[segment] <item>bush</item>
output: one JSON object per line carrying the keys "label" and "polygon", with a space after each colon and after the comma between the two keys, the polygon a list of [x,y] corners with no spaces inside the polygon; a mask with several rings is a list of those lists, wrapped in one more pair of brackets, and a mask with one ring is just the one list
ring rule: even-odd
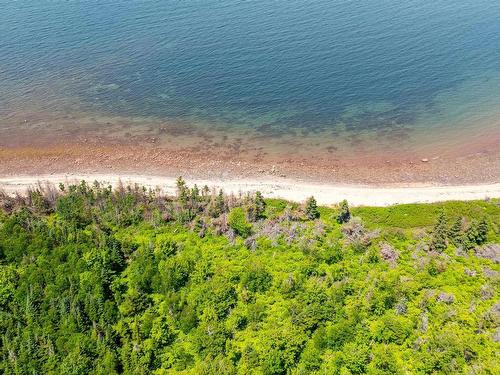
{"label": "bush", "polygon": [[250,236],[252,230],[252,226],[247,219],[244,211],[242,207],[238,207],[232,209],[229,214],[228,221],[229,226],[235,231],[235,233],[239,235],[244,238]]}

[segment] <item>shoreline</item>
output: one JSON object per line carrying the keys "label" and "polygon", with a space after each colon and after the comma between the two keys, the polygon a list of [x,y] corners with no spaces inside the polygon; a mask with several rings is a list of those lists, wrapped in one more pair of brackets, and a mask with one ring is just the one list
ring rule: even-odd
{"label": "shoreline", "polygon": [[[229,179],[198,179],[189,177],[185,179],[188,185],[208,186],[212,188],[222,189],[227,193],[235,194],[248,192],[261,191],[265,198],[280,198],[292,201],[301,202],[313,195],[319,204],[326,205],[336,204],[345,198],[352,206],[387,206],[396,204],[415,203],[429,203],[454,200],[475,200],[491,198],[500,198],[500,183],[461,185],[445,185],[414,183],[406,184],[390,184],[380,185],[306,183],[291,179]],[[11,194],[22,193],[29,187],[39,183],[46,184],[73,183],[85,180],[90,183],[96,180],[114,186],[121,182],[126,185],[137,184],[153,189],[158,188],[167,193],[175,193],[175,183],[176,177],[156,175],[122,174],[118,173],[110,174],[76,174],[50,174],[7,176],[0,176],[0,189]]]}
{"label": "shoreline", "polygon": [[[412,141],[396,130],[381,135],[373,134],[374,144],[354,137],[350,141],[349,152],[335,146],[339,140],[332,134],[321,137],[313,135],[277,137],[263,133],[227,132],[225,128],[212,130],[200,128],[188,123],[172,123],[161,121],[131,123],[127,118],[83,117],[76,114],[42,115],[36,113],[30,116],[15,116],[8,121],[12,126],[3,129],[0,141],[0,188],[12,191],[20,191],[40,180],[57,183],[69,180],[107,181],[116,184],[120,176],[126,182],[137,183],[149,187],[161,186],[167,192],[173,192],[176,176],[182,176],[190,184],[222,187],[227,192],[252,191],[261,190],[265,197],[279,197],[294,201],[302,201],[313,194],[320,204],[331,204],[346,199],[353,205],[367,205],[384,206],[394,204],[479,199],[500,197],[500,126],[474,134],[473,129],[456,132],[455,139],[444,133],[434,142],[420,144],[418,149],[411,148]],[[491,123],[500,125],[499,119]]]}
{"label": "shoreline", "polygon": [[112,175],[120,174],[129,175],[182,176],[189,179],[212,180],[242,179],[255,180],[290,180],[305,183],[332,185],[364,185],[425,184],[450,186],[493,184],[500,182],[500,142],[500,138],[492,137],[490,144],[467,151],[458,156],[436,151],[418,155],[410,153],[395,155],[391,153],[376,155],[360,151],[354,158],[339,152],[334,154],[315,153],[305,156],[295,153],[300,147],[291,145],[286,153],[281,154],[255,153],[243,147],[237,147],[221,142],[218,146],[208,147],[200,144],[189,147],[181,143],[176,147],[138,141],[134,144],[117,142],[88,140],[82,143],[76,139],[70,142],[55,137],[54,144],[41,145],[26,134],[32,145],[21,147],[2,145],[0,139],[0,176],[7,177],[57,174]]}
{"label": "shoreline", "polygon": [[55,174],[117,174],[173,176],[181,175],[188,179],[217,180],[237,179],[260,180],[288,180],[329,185],[430,184],[459,186],[500,183],[500,117],[488,118],[471,127],[455,124],[454,129],[444,127],[424,132],[420,129],[389,126],[367,132],[326,130],[306,132],[301,128],[276,133],[274,127],[242,128],[221,124],[200,124],[156,118],[135,118],[74,111],[46,112],[25,109],[11,112],[8,118],[0,119],[0,176]]}

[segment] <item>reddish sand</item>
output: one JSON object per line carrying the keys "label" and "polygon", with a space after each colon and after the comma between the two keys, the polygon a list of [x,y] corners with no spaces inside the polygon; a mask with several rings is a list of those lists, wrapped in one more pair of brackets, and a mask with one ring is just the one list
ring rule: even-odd
{"label": "reddish sand", "polygon": [[418,159],[390,159],[360,158],[356,160],[332,160],[326,157],[318,157],[314,159],[275,156],[258,159],[247,155],[204,150],[171,150],[154,146],[110,145],[65,143],[55,146],[0,148],[0,176],[31,175],[46,173],[133,173],[172,176],[182,175],[186,177],[203,179],[220,178],[284,177],[301,181],[332,183],[384,184],[403,183],[429,183],[446,184],[491,183],[500,181],[500,164],[498,154],[483,153],[453,158],[441,157],[424,162]]}
{"label": "reddish sand", "polygon": [[419,147],[415,147],[401,129],[394,129],[392,133],[383,135],[378,149],[360,139],[352,138],[349,150],[342,150],[339,145],[345,144],[347,136],[337,143],[334,135],[313,134],[309,135],[275,136],[245,132],[228,131],[223,127],[208,132],[202,128],[183,123],[174,124],[153,120],[148,121],[111,117],[106,118],[60,114],[25,114],[12,116],[0,124],[0,176],[32,175],[65,173],[110,174],[119,173],[164,176],[179,176],[198,179],[284,178],[291,180],[332,184],[373,184],[426,183],[448,185],[495,183],[500,181],[500,126],[490,128],[487,135],[463,131],[460,137],[447,139],[444,133],[437,143],[420,142]]}

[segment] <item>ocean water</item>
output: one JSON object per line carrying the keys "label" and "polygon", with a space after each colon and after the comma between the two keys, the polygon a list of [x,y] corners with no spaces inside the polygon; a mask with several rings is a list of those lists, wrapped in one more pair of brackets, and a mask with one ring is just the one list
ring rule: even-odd
{"label": "ocean water", "polygon": [[395,141],[436,139],[445,143],[451,134],[469,131],[489,133],[496,126],[500,108],[500,0],[323,0],[259,1],[209,0],[178,1],[42,0],[16,1],[0,0],[0,129],[17,125],[11,120],[24,111],[46,114],[53,112],[83,113],[191,123],[207,129],[223,126],[224,132],[245,132],[263,135],[268,138],[316,136],[327,142],[343,133],[349,141],[362,135],[376,147],[386,147]]}

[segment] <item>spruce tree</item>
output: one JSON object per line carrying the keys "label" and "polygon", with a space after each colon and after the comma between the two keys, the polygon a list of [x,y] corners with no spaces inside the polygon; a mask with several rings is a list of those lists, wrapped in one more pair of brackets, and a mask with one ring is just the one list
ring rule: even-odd
{"label": "spruce tree", "polygon": [[208,186],[206,185],[204,185],[201,191],[202,197],[203,197],[205,201],[209,200],[210,196],[210,190]]}
{"label": "spruce tree", "polygon": [[458,247],[462,245],[463,239],[463,231],[462,233],[463,219],[460,217],[455,220],[455,221],[451,227],[448,236],[450,240],[453,244],[454,246]]}
{"label": "spruce tree", "polygon": [[249,219],[249,220],[254,221],[264,218],[264,215],[266,204],[262,195],[258,190],[255,195],[255,197],[249,204],[247,211],[247,215]]}
{"label": "spruce tree", "polygon": [[317,207],[317,203],[314,197],[312,196],[306,200],[305,211],[306,215],[309,220],[313,220],[319,218],[320,214]]}
{"label": "spruce tree", "polygon": [[257,191],[256,194],[255,200],[255,204],[256,218],[259,219],[263,218],[266,206],[266,203],[260,191]]}
{"label": "spruce tree", "polygon": [[200,201],[200,192],[198,186],[195,184],[193,188],[191,190],[191,198],[193,202],[197,202]]}
{"label": "spruce tree", "polygon": [[447,219],[445,213],[442,211],[439,215],[435,226],[432,233],[432,237],[430,245],[430,249],[436,251],[441,252],[445,250],[447,246],[448,229],[447,228]]}
{"label": "spruce tree", "polygon": [[478,233],[478,225],[477,221],[472,221],[468,228],[467,229],[464,236],[464,244],[465,248],[469,250],[474,248],[477,243]]}
{"label": "spruce tree", "polygon": [[214,198],[213,196],[208,207],[208,212],[211,217],[216,218],[218,217],[226,211],[226,204],[224,194],[222,190],[221,188],[218,195]]}
{"label": "spruce tree", "polygon": [[179,176],[176,181],[177,192],[177,196],[181,204],[184,205],[187,203],[189,194],[189,190],[185,182],[181,176]]}
{"label": "spruce tree", "polygon": [[489,228],[488,229],[488,224],[484,218],[480,220],[478,224],[478,235],[476,243],[479,245],[480,245],[486,242],[487,240],[487,236]]}
{"label": "spruce tree", "polygon": [[351,216],[347,200],[343,200],[340,204],[340,212],[338,216],[337,217],[337,222],[341,224],[344,223],[348,222],[350,220]]}
{"label": "spruce tree", "polygon": [[226,204],[224,194],[222,189],[220,189],[219,193],[216,199],[216,207],[217,211],[219,214],[220,215],[225,212],[226,212]]}
{"label": "spruce tree", "polygon": [[478,222],[477,221],[473,221],[467,230],[465,234],[464,239],[465,245],[467,249],[471,249],[478,245],[485,243],[487,239],[488,225],[484,218]]}

